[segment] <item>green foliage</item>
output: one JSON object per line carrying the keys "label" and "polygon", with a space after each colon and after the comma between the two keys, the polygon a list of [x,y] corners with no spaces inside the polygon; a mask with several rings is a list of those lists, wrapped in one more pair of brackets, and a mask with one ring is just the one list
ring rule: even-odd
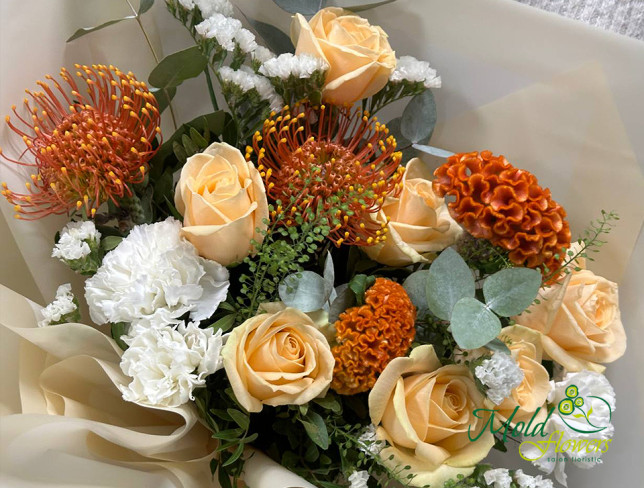
{"label": "green foliage", "polygon": [[417,150],[430,155],[445,159],[455,154],[453,152],[431,146],[420,144],[413,144],[412,147]]}
{"label": "green foliage", "polygon": [[333,282],[329,283],[325,278],[314,272],[310,271],[303,271],[299,273],[293,274],[286,277],[279,286],[279,294],[280,298],[285,305],[296,308],[306,313],[322,309],[330,297],[333,290]]}
{"label": "green foliage", "polygon": [[122,350],[126,350],[129,346],[120,338],[127,333],[128,325],[129,324],[122,322],[116,323],[110,323],[110,332],[111,336],[117,344]]}
{"label": "green foliage", "polygon": [[367,289],[371,287],[374,283],[376,278],[374,276],[370,276],[362,274],[358,274],[349,282],[348,287],[354,294],[356,299],[356,303],[360,306],[364,304],[364,295]]}
{"label": "green foliage", "polygon": [[435,101],[431,90],[427,89],[412,98],[404,110],[402,115],[400,128],[403,136],[408,140],[415,144],[422,143],[430,139],[437,121],[437,115]]}
{"label": "green foliage", "polygon": [[483,277],[503,269],[509,268],[513,266],[507,257],[508,252],[501,248],[494,246],[488,240],[475,238],[468,233],[464,233],[458,241],[456,245],[456,249],[470,267],[478,271],[479,276]]}
{"label": "green foliage", "polygon": [[[456,479],[449,480],[444,483],[443,488],[487,488],[488,486],[484,477],[485,472],[493,468],[492,466],[485,464],[478,464],[475,468],[472,474],[468,476],[458,475]],[[511,488],[516,488],[516,486],[511,486]]]}
{"label": "green foliage", "polygon": [[403,287],[406,291],[412,302],[417,309],[419,314],[427,312],[429,308],[427,300],[427,283],[429,276],[429,270],[420,270],[411,274],[403,283]]}
{"label": "green foliage", "polygon": [[273,0],[278,6],[287,12],[294,14],[298,13],[305,16],[313,15],[319,10],[327,6],[328,0]]}
{"label": "green foliage", "polygon": [[275,26],[256,20],[247,17],[247,19],[258,35],[263,39],[266,46],[272,51],[278,54],[294,52],[294,47],[289,36]]}
{"label": "green foliage", "polygon": [[459,346],[466,349],[475,349],[484,345],[496,338],[501,331],[502,326],[498,317],[484,304],[475,298],[466,297],[459,300],[455,305],[450,319],[452,336]]}
{"label": "green foliage", "polygon": [[162,59],[149,75],[149,81],[151,85],[160,88],[170,88],[178,86],[188,79],[198,76],[206,67],[208,63],[207,57],[203,55],[198,46],[194,46],[169,55]]}
{"label": "green foliage", "polygon": [[66,42],[70,42],[87,34],[94,32],[123,21],[126,20],[138,19],[139,16],[147,12],[154,4],[154,0],[141,0],[138,11],[134,11],[134,15],[127,16],[117,19],[111,20],[97,26],[81,28],[76,31],[73,35],[68,38]]}
{"label": "green foliage", "polygon": [[429,308],[433,314],[444,320],[449,320],[456,303],[463,298],[475,296],[475,284],[472,272],[457,252],[449,248],[441,253],[439,257],[434,260],[430,268],[426,285],[427,301]]}
{"label": "green foliage", "polygon": [[541,283],[541,273],[537,270],[525,268],[508,268],[500,271],[486,278],[483,287],[483,292],[487,307],[500,316],[509,317],[520,313],[530,306],[537,296]]}

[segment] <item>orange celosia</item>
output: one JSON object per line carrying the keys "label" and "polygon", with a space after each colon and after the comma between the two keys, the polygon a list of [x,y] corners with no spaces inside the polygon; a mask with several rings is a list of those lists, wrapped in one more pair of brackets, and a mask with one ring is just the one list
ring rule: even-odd
{"label": "orange celosia", "polygon": [[365,305],[351,308],[342,313],[335,324],[337,345],[331,349],[336,361],[331,388],[341,394],[350,395],[370,390],[375,383],[378,376],[392,359],[405,355],[408,351],[415,336],[415,324],[416,310],[405,290],[400,284],[383,278],[377,278],[375,284],[365,292]]}
{"label": "orange celosia", "polygon": [[[12,106],[13,112],[21,124],[15,126],[8,115],[5,120],[11,129],[23,138],[26,148],[17,160],[9,158],[0,151],[0,157],[12,163],[31,168],[33,172],[25,185],[28,192],[22,193],[11,190],[3,183],[2,195],[15,206],[16,218],[32,220],[51,214],[61,214],[84,208],[87,216],[94,216],[99,206],[109,200],[118,205],[119,198],[131,196],[132,192],[128,185],[143,182],[148,169],[148,162],[156,152],[158,147],[153,146],[153,140],[160,131],[160,114],[157,101],[149,91],[145,83],[137,80],[132,73],[124,73],[112,66],[96,65],[90,66],[76,65],[76,76],[85,83],[79,86],[70,72],[62,68],[59,75],[68,86],[67,90],[51,76],[46,76],[47,82],[36,82],[43,91],[27,92],[31,100],[25,98],[24,103],[29,115],[23,118]],[[31,153],[33,162],[19,160],[27,153]]]}
{"label": "orange celosia", "polygon": [[570,246],[571,234],[565,210],[551,198],[550,190],[542,188],[533,174],[513,166],[502,156],[494,157],[490,151],[455,154],[435,171],[434,190],[440,197],[449,196],[455,198],[448,205],[451,216],[474,237],[486,239],[509,252],[509,261],[520,266],[556,270],[565,256],[562,249]]}

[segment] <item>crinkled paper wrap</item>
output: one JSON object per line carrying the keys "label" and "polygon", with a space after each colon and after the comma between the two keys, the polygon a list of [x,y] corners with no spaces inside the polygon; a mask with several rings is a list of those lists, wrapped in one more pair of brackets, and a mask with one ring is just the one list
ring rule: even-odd
{"label": "crinkled paper wrap", "polygon": [[[199,488],[220,486],[212,480],[209,464],[216,445],[207,428],[202,425],[195,410],[189,405],[178,408],[151,408],[124,401],[117,386],[129,383],[119,366],[121,351],[113,340],[94,328],[81,324],[70,323],[40,328],[36,326],[39,306],[0,284],[0,321],[3,343],[20,347],[19,363],[4,354],[2,369],[2,400],[4,413],[17,412],[3,417],[0,423],[2,486],[18,487],[75,486],[116,488],[149,486]],[[246,481],[251,488],[311,487],[312,486],[261,454],[249,452]],[[9,398],[17,379],[19,398]],[[17,343],[11,331],[21,338]]]}

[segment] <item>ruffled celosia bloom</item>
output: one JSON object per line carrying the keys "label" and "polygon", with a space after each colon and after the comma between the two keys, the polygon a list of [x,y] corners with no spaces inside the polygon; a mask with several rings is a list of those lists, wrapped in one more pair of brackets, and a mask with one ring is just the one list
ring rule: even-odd
{"label": "ruffled celosia bloom", "polygon": [[365,305],[351,308],[342,313],[335,325],[337,345],[331,349],[336,360],[331,388],[341,394],[349,395],[367,391],[373,387],[378,376],[392,359],[407,354],[415,335],[415,308],[403,287],[395,282],[382,278],[377,278],[375,284],[365,292]]}
{"label": "ruffled celosia bloom", "polygon": [[[305,213],[310,208],[318,218],[321,210],[333,223],[329,238],[338,246],[342,244],[368,246],[376,244],[386,239],[386,222],[377,222],[369,216],[379,211],[387,195],[399,193],[404,169],[400,164],[401,154],[396,151],[396,141],[385,126],[359,109],[322,105],[318,107],[297,104],[293,109],[286,107],[279,115],[275,114],[265,121],[261,132],[256,132],[253,138],[253,148],[246,153],[249,158],[252,150],[256,152],[259,169],[265,179],[268,197],[286,206],[284,225],[295,225],[294,221],[288,218],[289,212]],[[275,212],[281,214],[281,206]]]}
{"label": "ruffled celosia bloom", "polygon": [[180,237],[181,223],[170,218],[165,221],[135,227],[117,247],[106,255],[97,273],[85,282],[85,295],[92,319],[96,324],[124,322],[131,324],[129,335],[133,336],[148,328],[157,328],[179,323],[184,314],[189,313],[192,320],[203,320],[211,316],[226,297],[229,284],[227,269],[216,262],[199,257],[194,246]]}
{"label": "ruffled celosia bloom", "polygon": [[[446,480],[462,475],[468,476],[494,445],[494,436],[486,427],[487,417],[479,418],[472,412],[484,407],[484,398],[474,383],[468,367],[454,364],[442,366],[431,345],[421,345],[412,350],[410,356],[393,359],[379,377],[369,396],[369,409],[371,420],[377,427],[378,439],[387,441],[388,446],[380,453],[380,458],[392,467],[410,465],[410,473],[417,476],[410,481],[411,486],[424,486],[441,487]],[[474,439],[481,434],[475,442],[470,441],[468,431]]]}
{"label": "ruffled celosia bloom", "polygon": [[509,261],[520,266],[557,270],[565,255],[562,249],[569,247],[571,235],[564,209],[551,198],[550,191],[539,186],[536,177],[530,173],[512,166],[503,156],[495,157],[489,151],[455,154],[435,171],[434,190],[441,197],[449,196],[455,199],[448,204],[451,216],[474,237],[488,239],[492,244],[509,251]]}
{"label": "ruffled celosia bloom", "polygon": [[132,338],[124,338],[129,347],[122,355],[120,366],[123,372],[133,380],[126,386],[122,384],[121,389],[124,399],[138,404],[169,407],[176,407],[195,399],[192,392],[196,387],[205,386],[205,378],[219,369],[221,365],[222,334],[220,329],[215,334],[212,328],[200,329],[196,324],[192,323],[187,325],[181,324],[177,330],[167,326],[156,329],[148,329]]}
{"label": "ruffled celosia bloom", "polygon": [[32,154],[33,162],[12,159],[3,154],[5,160],[31,169],[30,180],[26,182],[27,193],[19,193],[9,189],[4,182],[2,193],[10,203],[14,204],[17,218],[32,220],[51,214],[62,214],[83,208],[88,216],[93,216],[101,204],[109,200],[118,205],[120,198],[130,196],[132,192],[129,185],[142,182],[148,169],[148,162],[157,151],[151,143],[159,132],[160,115],[157,102],[144,83],[137,80],[132,73],[125,74],[113,66],[95,65],[91,67],[76,65],[78,78],[82,79],[85,86],[79,87],[71,74],[63,67],[59,74],[71,90],[70,94],[51,76],[45,76],[49,83],[37,82],[43,91],[27,92],[32,102],[25,98],[24,103],[30,115],[25,119],[12,107],[13,111],[23,127],[15,126],[9,117],[5,118],[9,127],[23,138],[26,148],[19,159],[27,153]]}

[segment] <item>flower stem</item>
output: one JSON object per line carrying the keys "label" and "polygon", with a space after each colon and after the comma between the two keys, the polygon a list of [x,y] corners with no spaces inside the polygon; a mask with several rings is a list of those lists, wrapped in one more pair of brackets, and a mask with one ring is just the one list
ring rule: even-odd
{"label": "flower stem", "polygon": [[204,75],[205,73],[208,88],[210,97],[214,111],[217,112],[219,109],[214,90],[210,73],[210,69],[208,65],[204,70]]}
{"label": "flower stem", "polygon": [[[131,4],[130,0],[126,0],[127,3],[132,11],[137,22],[141,30],[151,52],[154,58],[156,63],[158,64],[160,60],[158,57],[149,37],[141,21],[138,13]],[[170,98],[168,91],[164,87],[163,91],[165,95],[168,100],[168,104],[174,128],[175,132],[178,127],[173,107]]]}

